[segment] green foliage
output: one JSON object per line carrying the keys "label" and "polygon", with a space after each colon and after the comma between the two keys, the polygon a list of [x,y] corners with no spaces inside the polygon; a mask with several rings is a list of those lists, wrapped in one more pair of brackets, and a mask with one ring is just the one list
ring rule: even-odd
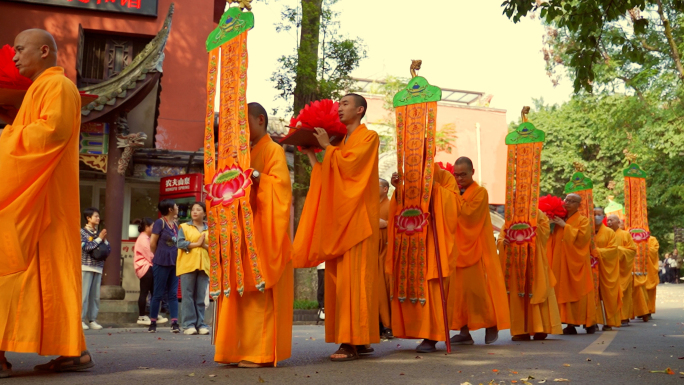
{"label": "green foliage", "polygon": [[318,302],[314,301],[306,300],[294,300],[294,309],[303,310],[307,310],[318,309]]}
{"label": "green foliage", "polygon": [[455,123],[449,123],[444,125],[438,129],[435,136],[435,140],[437,151],[452,153],[452,147],[453,143],[457,138],[456,132],[457,132]]}
{"label": "green foliage", "polygon": [[[546,140],[542,155],[541,194],[563,195],[563,188],[574,172],[573,163],[578,162],[586,166],[587,170],[584,174],[593,180],[595,206],[604,206],[608,203],[607,197],[613,194],[618,202],[624,202],[624,179],[622,173],[627,164],[624,158],[624,150],[639,155],[638,164],[647,172],[649,223],[651,231],[659,240],[664,251],[671,247],[672,225],[682,225],[684,213],[684,160],[680,155],[684,150],[684,137],[667,131],[682,131],[681,126],[662,129],[663,121],[674,111],[650,106],[635,97],[622,94],[597,96],[583,94],[560,106],[547,106],[540,100],[536,100],[534,109],[528,116],[536,128],[546,131]],[[684,108],[679,106],[679,113],[684,115]],[[512,123],[509,129],[514,130],[516,125]]]}
{"label": "green foliage", "polygon": [[[313,100],[322,99],[338,99],[352,86],[351,73],[358,67],[361,60],[367,57],[367,53],[363,41],[359,38],[352,39],[343,37],[339,31],[339,12],[334,12],[333,7],[339,0],[324,0],[322,4],[322,10],[320,18],[319,46],[315,56],[297,47],[292,54],[283,56],[278,59],[277,71],[273,72],[271,79],[279,93],[278,97],[291,102],[292,107],[288,107],[287,113],[298,113],[296,97],[297,78],[306,81],[313,81],[311,89],[306,89],[302,98]],[[310,2],[302,1],[303,7],[292,8],[286,6],[281,13],[282,22],[276,25],[276,31],[288,31],[294,28],[298,33],[302,25],[303,12],[311,11],[305,8],[314,6]],[[317,65],[303,65],[299,62],[315,62]]]}

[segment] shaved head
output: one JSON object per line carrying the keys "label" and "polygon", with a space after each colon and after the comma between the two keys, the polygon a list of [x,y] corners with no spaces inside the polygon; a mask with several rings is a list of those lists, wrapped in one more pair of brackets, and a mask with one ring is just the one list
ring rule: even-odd
{"label": "shaved head", "polygon": [[14,44],[15,54],[13,60],[21,75],[35,81],[46,69],[57,66],[57,45],[52,35],[47,31],[40,29],[29,29],[20,33],[16,36]]}
{"label": "shaved head", "polygon": [[380,199],[381,201],[387,197],[390,185],[385,179],[379,178],[379,189]]}
{"label": "shaved head", "polygon": [[615,214],[611,214],[607,216],[607,221],[608,227],[609,227],[614,230],[616,230],[620,228],[620,224],[621,222],[620,218],[616,215]]}
{"label": "shaved head", "polygon": [[465,157],[459,157],[454,164],[454,173],[453,173],[460,190],[464,190],[468,188],[474,181],[473,177],[474,171],[473,163],[469,158]]}
{"label": "shaved head", "polygon": [[253,145],[263,137],[267,134],[268,122],[268,114],[265,108],[261,104],[254,102],[248,104],[248,122],[250,133],[250,140]]}

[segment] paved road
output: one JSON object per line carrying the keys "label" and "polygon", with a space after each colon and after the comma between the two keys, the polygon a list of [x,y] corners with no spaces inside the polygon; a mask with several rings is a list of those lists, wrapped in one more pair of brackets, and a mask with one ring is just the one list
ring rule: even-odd
{"label": "paved road", "polygon": [[[375,345],[375,356],[351,362],[332,363],[326,357],[336,349],[334,345],[324,343],[323,326],[295,326],[293,336],[293,356],[275,369],[243,369],[213,363],[213,350],[208,337],[176,335],[163,328],[156,334],[147,334],[144,329],[108,329],[86,332],[89,348],[95,359],[97,366],[87,373],[37,375],[30,369],[46,359],[33,354],[7,354],[15,369],[14,377],[0,381],[4,384],[20,384],[39,383],[62,384],[221,384],[386,384],[524,384],[523,379],[528,379],[529,383],[555,384],[554,379],[566,379],[575,384],[684,384],[684,340],[684,285],[660,285],[658,289],[657,313],[651,322],[634,321],[631,326],[618,331],[574,336],[553,336],[547,341],[512,342],[507,331],[501,331],[499,341],[491,345],[483,345],[484,332],[474,332],[476,345],[456,348],[450,356],[442,352],[430,354],[415,354],[416,341],[395,339]],[[674,375],[649,372],[669,368],[675,371]]]}

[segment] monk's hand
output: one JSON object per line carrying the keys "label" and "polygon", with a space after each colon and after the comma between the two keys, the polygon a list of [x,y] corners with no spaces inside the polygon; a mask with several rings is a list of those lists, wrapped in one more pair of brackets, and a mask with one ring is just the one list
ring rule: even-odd
{"label": "monk's hand", "polygon": [[1,105],[0,108],[0,119],[6,123],[8,124],[12,124],[18,112],[18,111],[15,107],[8,105]]}
{"label": "monk's hand", "polygon": [[379,226],[380,229],[383,229],[388,227],[388,222],[385,220],[381,218],[379,221],[380,221]]}
{"label": "monk's hand", "polygon": [[318,141],[320,146],[324,149],[331,145],[328,133],[322,128],[317,128],[319,127],[313,129],[315,131],[314,135]]}
{"label": "monk's hand", "polygon": [[251,177],[252,179],[254,184],[257,185],[259,184],[261,175],[261,171],[254,169],[254,171],[256,171],[258,175],[259,176],[255,176],[253,171]]}
{"label": "monk's hand", "polygon": [[398,173],[396,172],[395,171],[392,175],[391,179],[391,183],[393,187],[397,188],[399,183],[400,183],[400,179]]}
{"label": "monk's hand", "polygon": [[561,227],[565,227],[566,223],[563,219],[557,216],[552,219],[551,218],[551,222]]}

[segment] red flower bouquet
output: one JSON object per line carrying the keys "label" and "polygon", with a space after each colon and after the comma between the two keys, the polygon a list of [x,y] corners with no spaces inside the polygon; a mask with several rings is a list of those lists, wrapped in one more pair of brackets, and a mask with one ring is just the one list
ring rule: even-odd
{"label": "red flower bouquet", "polygon": [[453,164],[447,162],[445,165],[443,162],[437,162],[437,165],[442,169],[447,171],[451,174],[453,175],[454,173],[454,168]]}
{"label": "red flower bouquet", "polygon": [[563,206],[563,200],[557,197],[550,195],[539,198],[538,208],[546,214],[550,219],[557,217],[564,218],[567,214],[567,210]]}
{"label": "red flower bouquet", "polygon": [[282,144],[289,144],[301,147],[319,147],[319,143],[314,135],[314,128],[318,127],[325,129],[333,142],[335,138],[340,138],[347,134],[347,127],[339,120],[338,110],[339,104],[328,99],[315,101],[306,106],[300,111],[298,116],[290,120],[290,132],[279,142]]}

